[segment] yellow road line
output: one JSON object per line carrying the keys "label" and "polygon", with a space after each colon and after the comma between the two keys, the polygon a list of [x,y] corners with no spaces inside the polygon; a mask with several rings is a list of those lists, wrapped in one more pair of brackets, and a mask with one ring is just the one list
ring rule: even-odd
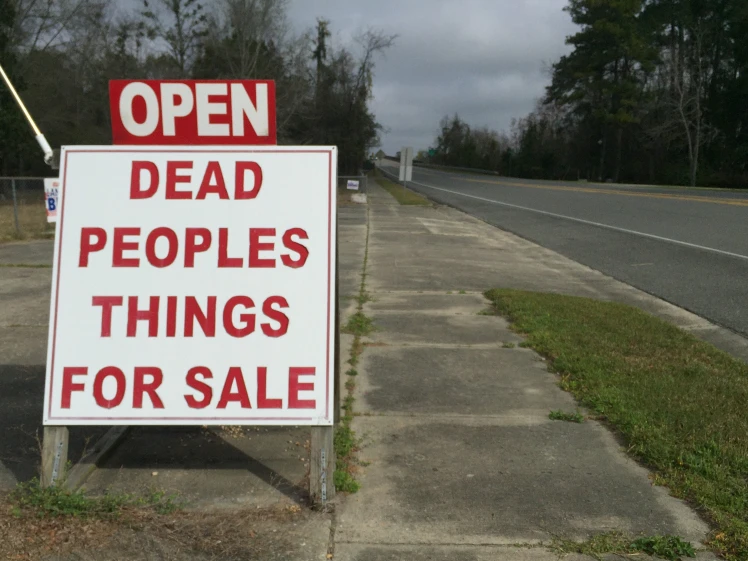
{"label": "yellow road line", "polygon": [[717,204],[735,206],[748,206],[748,200],[720,199],[698,196],[666,194],[664,193],[648,193],[632,192],[610,189],[546,185],[473,179],[467,179],[462,177],[458,179],[470,182],[519,187],[553,190],[615,195],[663,199],[669,199]]}

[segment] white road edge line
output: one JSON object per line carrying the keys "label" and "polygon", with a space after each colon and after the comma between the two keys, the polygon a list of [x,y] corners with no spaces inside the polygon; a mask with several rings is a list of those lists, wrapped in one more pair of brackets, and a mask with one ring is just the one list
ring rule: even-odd
{"label": "white road edge line", "polygon": [[[478,200],[494,204],[536,213],[562,219],[611,230],[643,237],[696,249],[698,249],[744,260],[748,260],[748,256],[691,243],[646,233],[573,217],[568,216],[514,204],[502,202],[456,191],[442,188],[414,181],[410,181],[409,183],[436,190],[464,197]],[[395,175],[382,169],[384,173],[394,176]]]}

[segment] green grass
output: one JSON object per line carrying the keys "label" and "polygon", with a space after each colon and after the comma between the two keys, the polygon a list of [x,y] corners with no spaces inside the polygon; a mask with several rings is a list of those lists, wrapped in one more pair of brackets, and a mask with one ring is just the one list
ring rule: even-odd
{"label": "green grass", "polygon": [[175,495],[168,495],[162,491],[153,491],[145,496],[139,496],[124,494],[106,494],[102,496],[88,496],[80,491],[68,491],[56,486],[44,488],[40,486],[37,479],[30,482],[19,484],[12,495],[15,503],[14,515],[21,517],[24,513],[41,518],[67,516],[86,518],[105,518],[116,517],[126,508],[139,508],[148,507],[160,514],[170,514],[180,507]]}
{"label": "green grass", "polygon": [[366,239],[360,286],[358,294],[355,299],[357,303],[356,313],[351,316],[341,331],[354,335],[350,350],[350,357],[347,363],[352,367],[347,370],[345,385],[346,392],[343,399],[341,420],[335,430],[334,443],[336,455],[336,468],[334,474],[334,482],[336,490],[345,493],[354,493],[359,490],[360,484],[355,477],[356,470],[361,464],[357,457],[359,442],[351,425],[355,413],[354,409],[357,372],[356,367],[364,350],[362,338],[370,334],[376,329],[371,319],[364,314],[363,306],[372,299],[366,290],[369,238],[369,223],[367,219]]}
{"label": "green grass", "polygon": [[556,420],[563,421],[567,422],[580,423],[584,422],[584,416],[580,413],[578,411],[573,413],[566,412],[559,410],[554,410],[549,413],[549,418],[552,420]]}
{"label": "green grass", "polygon": [[0,204],[0,242],[28,239],[48,239],[54,235],[54,225],[47,222],[43,199],[29,203],[20,200],[17,208],[18,222],[20,233],[16,230],[13,204],[5,202]]}
{"label": "green grass", "polygon": [[552,547],[555,552],[562,555],[575,554],[586,555],[599,560],[606,554],[629,555],[634,555],[643,553],[671,561],[678,561],[684,558],[695,558],[695,552],[691,544],[676,536],[651,536],[636,538],[617,532],[597,534],[588,540],[581,542],[576,542],[568,540],[555,540]]}
{"label": "green grass", "polygon": [[27,264],[19,263],[15,264],[7,263],[0,263],[0,268],[26,268],[41,269],[52,268],[52,264]]}
{"label": "green grass", "polygon": [[351,334],[360,337],[366,336],[372,333],[375,329],[373,321],[360,310],[351,316],[346,324],[342,329],[343,333]]}
{"label": "green grass", "polygon": [[384,176],[381,172],[377,171],[376,178],[376,182],[396,199],[399,204],[406,205],[431,206],[432,203],[424,197],[384,177]]}
{"label": "green grass", "polygon": [[516,330],[527,335],[527,344],[549,359],[549,365],[561,375],[561,385],[624,437],[632,454],[655,471],[657,482],[668,486],[674,495],[688,500],[710,519],[716,528],[709,540],[709,545],[729,560],[748,560],[748,369],[748,365],[664,321],[627,306],[566,296],[497,289],[485,293],[499,312],[507,316]]}
{"label": "green grass", "polygon": [[347,493],[355,493],[360,488],[360,484],[355,479],[351,468],[355,463],[355,455],[358,443],[354,433],[349,422],[342,424],[336,429],[334,439],[334,444],[337,457],[336,464],[336,470],[334,476],[336,490]]}

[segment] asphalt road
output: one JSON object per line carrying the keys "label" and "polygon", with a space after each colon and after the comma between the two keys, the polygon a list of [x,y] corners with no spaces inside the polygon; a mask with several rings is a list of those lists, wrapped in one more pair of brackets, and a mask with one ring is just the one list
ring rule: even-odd
{"label": "asphalt road", "polygon": [[[411,188],[438,202],[455,207],[500,228],[514,233],[697,314],[743,335],[748,335],[748,192],[697,189],[588,184],[575,182],[549,182],[437,171],[415,168]],[[395,162],[386,162],[385,171],[396,172]]]}

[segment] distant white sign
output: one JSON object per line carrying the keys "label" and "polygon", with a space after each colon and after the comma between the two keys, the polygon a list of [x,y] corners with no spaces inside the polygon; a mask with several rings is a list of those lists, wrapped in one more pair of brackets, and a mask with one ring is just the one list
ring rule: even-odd
{"label": "distant white sign", "polygon": [[57,220],[57,210],[59,206],[59,199],[60,181],[56,178],[45,178],[44,181],[45,203],[47,220],[48,223],[55,223]]}
{"label": "distant white sign", "polygon": [[65,147],[61,153],[62,200],[55,248],[44,413],[45,425],[187,425],[200,424],[329,425],[333,424],[334,364],[336,148],[330,147],[99,147]]}
{"label": "distant white sign", "polygon": [[348,180],[347,183],[347,189],[350,190],[358,190],[359,188],[360,182],[357,180]]}
{"label": "distant white sign", "polygon": [[399,173],[399,180],[404,182],[412,181],[413,165],[413,147],[404,147],[401,151],[401,157]]}

